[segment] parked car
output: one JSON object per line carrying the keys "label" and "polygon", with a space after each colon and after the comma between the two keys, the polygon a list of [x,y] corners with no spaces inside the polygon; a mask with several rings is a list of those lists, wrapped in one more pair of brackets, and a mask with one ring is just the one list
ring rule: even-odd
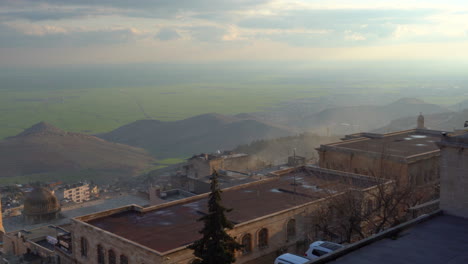
{"label": "parked car", "polygon": [[311,243],[308,250],[306,252],[304,256],[310,260],[312,260],[322,256],[339,249],[344,247],[345,246],[336,243],[325,241],[318,241]]}
{"label": "parked car", "polygon": [[276,258],[274,264],[303,264],[309,262],[310,260],[303,257],[288,253],[285,253]]}

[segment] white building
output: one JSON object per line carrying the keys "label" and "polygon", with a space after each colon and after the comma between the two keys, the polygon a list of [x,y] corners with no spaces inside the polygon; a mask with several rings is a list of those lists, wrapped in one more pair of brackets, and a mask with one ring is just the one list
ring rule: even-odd
{"label": "white building", "polygon": [[84,184],[80,184],[72,185],[67,188],[63,188],[63,195],[64,199],[67,199],[72,201],[76,203],[80,203],[84,201],[90,200],[90,189],[89,184]]}

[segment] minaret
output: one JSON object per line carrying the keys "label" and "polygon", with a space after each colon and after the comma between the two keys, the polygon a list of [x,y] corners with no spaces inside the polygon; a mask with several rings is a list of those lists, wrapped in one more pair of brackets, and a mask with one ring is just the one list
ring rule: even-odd
{"label": "minaret", "polygon": [[424,123],[425,121],[424,122],[424,117],[420,111],[420,115],[418,116],[417,123],[417,129],[425,129]]}

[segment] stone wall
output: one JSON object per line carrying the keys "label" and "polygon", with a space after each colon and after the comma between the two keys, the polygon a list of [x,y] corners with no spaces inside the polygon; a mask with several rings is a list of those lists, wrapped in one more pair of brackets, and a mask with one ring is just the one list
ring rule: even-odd
{"label": "stone wall", "polygon": [[[128,257],[128,263],[162,263],[162,257],[152,250],[120,237],[113,234],[97,228],[95,228],[81,221],[72,221],[72,224],[70,228],[72,235],[73,258],[79,263],[85,264],[98,263],[98,258],[97,249],[99,244],[103,247],[105,263],[108,263],[109,259],[109,250],[114,251],[118,264],[121,255]],[[86,257],[81,254],[81,240],[82,236],[86,239],[88,244]],[[146,234],[149,236],[156,235],[154,234]]]}
{"label": "stone wall", "polygon": [[324,148],[319,150],[319,157],[320,155],[319,167],[324,168],[371,176],[393,179],[402,176],[407,176],[407,164],[402,160],[391,159],[380,155],[373,155],[370,153],[364,153],[360,151],[342,151],[338,148],[334,149]]}
{"label": "stone wall", "polygon": [[239,155],[241,156],[224,157],[226,158],[221,157],[210,159],[209,160],[202,158],[193,158],[188,161],[187,170],[187,177],[192,178],[198,179],[212,174],[216,170],[229,170],[241,172],[247,172],[264,168],[266,165],[266,163],[254,156],[248,155]]}
{"label": "stone wall", "polygon": [[264,168],[266,166],[265,162],[264,162],[256,157],[251,155],[244,155],[246,156],[233,157],[225,159],[224,160],[223,168],[222,169],[226,170],[230,170],[242,172],[247,172]]}
{"label": "stone wall", "polygon": [[448,214],[468,218],[468,144],[449,144],[441,146],[441,157],[440,204],[441,209]]}
{"label": "stone wall", "polygon": [[18,232],[12,232],[14,233],[5,234],[3,237],[3,251],[6,256],[21,256],[29,252],[33,253],[43,258],[45,262],[49,263],[54,261],[55,253],[52,251],[37,244],[18,235]]}
{"label": "stone wall", "polygon": [[208,161],[204,159],[200,158],[193,158],[188,161],[188,163],[187,176],[191,178],[196,178],[196,179],[209,175],[211,175],[211,169]]}
{"label": "stone wall", "polygon": [[[318,237],[314,237],[314,225],[312,221],[314,215],[319,206],[323,204],[329,197],[327,197],[302,205],[236,225],[234,229],[228,232],[240,242],[245,235],[250,234],[252,239],[252,249],[249,253],[236,252],[237,263],[246,263],[265,255],[276,254],[278,255],[287,252],[303,255],[307,246],[309,241],[321,239]],[[73,234],[73,239],[74,257],[78,263],[97,263],[97,245],[100,244],[104,247],[106,254],[106,263],[108,259],[108,250],[111,249],[116,253],[117,257],[121,254],[125,254],[128,258],[130,263],[142,263],[189,264],[193,259],[192,251],[183,247],[166,252],[159,252],[146,248],[108,232],[95,228],[81,221],[74,221],[71,230]],[[268,246],[264,247],[259,247],[259,231],[265,227],[268,231]],[[82,257],[80,251],[80,239],[83,235],[88,240],[89,248],[87,257]],[[287,224],[292,218],[295,222],[296,236],[287,238]],[[372,188],[364,190],[367,191],[372,190]],[[148,234],[149,236],[158,234]],[[337,194],[333,196],[343,195]]]}
{"label": "stone wall", "polygon": [[393,157],[387,157],[384,155],[374,155],[360,151],[342,151],[337,148],[333,149],[325,148],[320,148],[319,153],[320,157],[319,166],[323,168],[348,172],[365,175],[390,179],[399,179],[402,183],[407,182],[413,183],[419,185],[436,180],[440,178],[439,166],[440,162],[440,152],[434,152],[422,154],[417,157],[410,157],[407,159],[397,159]]}

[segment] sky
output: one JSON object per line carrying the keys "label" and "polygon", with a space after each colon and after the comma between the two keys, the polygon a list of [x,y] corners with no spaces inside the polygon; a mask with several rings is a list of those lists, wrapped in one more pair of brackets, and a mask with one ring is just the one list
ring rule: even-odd
{"label": "sky", "polygon": [[306,0],[302,1],[274,0],[24,0],[0,0],[0,67],[20,66],[39,67],[67,65],[150,63],[205,63],[235,61],[267,62],[296,61],[340,61],[344,62],[367,61],[445,61],[468,62],[468,2],[444,0]]}

